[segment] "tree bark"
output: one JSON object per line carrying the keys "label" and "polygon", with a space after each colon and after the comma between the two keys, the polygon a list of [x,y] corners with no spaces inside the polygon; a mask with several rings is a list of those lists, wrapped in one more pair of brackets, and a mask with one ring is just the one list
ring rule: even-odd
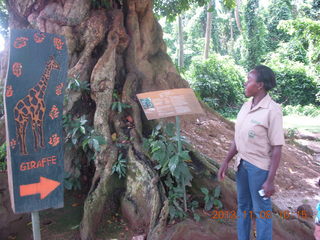
{"label": "tree bark", "polygon": [[179,44],[178,65],[179,69],[182,69],[184,66],[184,47],[183,32],[183,28],[181,16],[180,14],[178,17],[178,28]]}
{"label": "tree bark", "polygon": [[[205,44],[204,55],[204,59],[207,59],[209,54],[210,44],[211,35],[212,21],[212,13],[211,11],[207,11],[206,31],[205,36]],[[211,10],[210,9],[212,5],[212,1],[210,0],[210,1],[207,7],[207,10]]]}
{"label": "tree bark", "polygon": [[236,6],[234,10],[234,13],[236,22],[238,29],[240,32],[241,34],[242,30],[240,18],[239,10],[241,7],[241,0],[236,0]]}

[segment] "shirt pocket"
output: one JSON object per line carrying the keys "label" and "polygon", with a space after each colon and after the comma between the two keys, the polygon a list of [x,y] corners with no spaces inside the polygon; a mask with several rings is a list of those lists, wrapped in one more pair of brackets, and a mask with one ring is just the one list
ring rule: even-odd
{"label": "shirt pocket", "polygon": [[262,147],[267,148],[268,144],[267,128],[264,125],[258,124],[251,127],[248,132],[248,141],[252,144],[258,147]]}

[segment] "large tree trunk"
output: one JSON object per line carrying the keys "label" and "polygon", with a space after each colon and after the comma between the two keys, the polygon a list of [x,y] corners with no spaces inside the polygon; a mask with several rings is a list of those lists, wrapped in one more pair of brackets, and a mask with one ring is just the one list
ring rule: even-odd
{"label": "large tree trunk", "polygon": [[[80,229],[81,240],[95,239],[95,232],[104,213],[113,209],[114,203],[118,204],[123,215],[128,221],[133,229],[143,230],[149,240],[163,239],[169,211],[168,201],[158,173],[142,148],[142,134],[148,124],[139,106],[136,93],[149,91],[175,88],[188,87],[187,82],[181,78],[170,58],[166,53],[166,47],[163,40],[161,27],[153,15],[151,0],[137,0],[111,1],[108,8],[101,6],[97,9],[92,8],[91,1],[83,0],[36,1],[32,0],[8,0],[11,28],[34,28],[44,32],[62,34],[66,37],[69,57],[69,77],[77,77],[80,81],[90,83],[90,95],[95,107],[84,105],[81,93],[73,92],[68,92],[69,100],[64,112],[71,112],[77,117],[89,112],[93,117],[92,121],[94,129],[106,139],[107,143],[96,153],[94,174],[84,207],[84,211]],[[218,163],[201,155],[192,146],[185,145],[192,153],[192,172],[195,179],[192,191],[199,194],[199,187],[212,187],[218,183],[212,180],[217,171]],[[222,193],[225,199],[225,205],[231,208],[235,205],[235,192],[231,174],[222,185]],[[112,173],[112,166],[121,153],[128,161],[126,180],[119,180],[117,175]],[[124,112],[118,113],[111,110],[115,90],[123,103],[128,103],[132,107]],[[112,137],[115,135],[119,138],[131,139],[126,148],[118,148]],[[70,166],[77,153],[69,152],[65,157],[66,166]],[[133,118],[134,126],[128,127],[126,119],[129,115]],[[207,236],[214,236],[211,231]]]}

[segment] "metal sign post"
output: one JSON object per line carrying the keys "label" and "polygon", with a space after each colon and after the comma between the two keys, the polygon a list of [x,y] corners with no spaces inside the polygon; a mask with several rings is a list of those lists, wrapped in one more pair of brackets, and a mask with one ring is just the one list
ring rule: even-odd
{"label": "metal sign post", "polygon": [[39,213],[37,210],[36,212],[32,212],[31,214],[32,218],[32,223],[33,235],[33,239],[36,240],[41,240],[40,230],[40,226]]}

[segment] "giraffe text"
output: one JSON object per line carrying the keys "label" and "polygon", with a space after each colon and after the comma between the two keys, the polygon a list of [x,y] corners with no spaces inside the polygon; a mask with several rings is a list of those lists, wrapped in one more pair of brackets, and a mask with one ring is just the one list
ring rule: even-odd
{"label": "giraffe text", "polygon": [[49,156],[51,157],[47,157],[40,159],[42,160],[34,161],[22,162],[20,165],[20,171],[25,171],[37,168],[45,167],[50,166],[57,164],[56,160],[57,162],[56,156]]}

